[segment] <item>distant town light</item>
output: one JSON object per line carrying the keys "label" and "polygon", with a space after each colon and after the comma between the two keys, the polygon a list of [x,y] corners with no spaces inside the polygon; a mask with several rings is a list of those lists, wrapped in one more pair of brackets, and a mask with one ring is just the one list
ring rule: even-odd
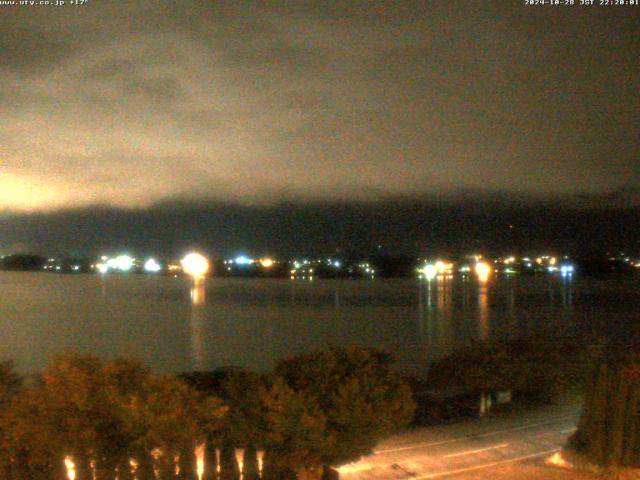
{"label": "distant town light", "polygon": [[560,272],[562,276],[568,276],[573,274],[575,269],[573,265],[562,265],[560,268]]}
{"label": "distant town light", "polygon": [[[107,265],[111,268],[114,268],[121,271],[126,272],[130,271],[133,267],[134,263],[134,259],[128,255],[120,255],[111,261],[111,259],[107,261]],[[113,267],[110,266],[113,265]]]}
{"label": "distant town light", "polygon": [[265,258],[260,259],[260,264],[265,268],[269,268],[273,266],[274,265],[274,261],[270,258],[267,257]]}
{"label": "distant town light", "polygon": [[209,269],[209,263],[208,259],[199,253],[193,252],[185,256],[181,261],[182,267],[184,272],[196,278],[205,276]]}
{"label": "distant town light", "polygon": [[488,263],[484,262],[477,262],[475,266],[475,272],[479,279],[481,283],[487,282],[492,271],[491,267]]}
{"label": "distant town light", "polygon": [[434,265],[438,274],[442,275],[449,274],[452,272],[453,268],[453,264],[451,263],[445,262],[441,260],[438,260]]}
{"label": "distant town light", "polygon": [[421,271],[422,275],[429,281],[433,280],[436,276],[438,272],[437,268],[435,265],[431,264],[427,264],[425,265],[424,265]]}
{"label": "distant town light", "polygon": [[235,263],[239,265],[248,265],[254,262],[253,261],[253,260],[245,256],[239,256],[235,258]]}
{"label": "distant town light", "polygon": [[162,270],[162,267],[155,259],[151,258],[145,262],[144,266],[144,270],[147,272],[152,273],[156,273]]}

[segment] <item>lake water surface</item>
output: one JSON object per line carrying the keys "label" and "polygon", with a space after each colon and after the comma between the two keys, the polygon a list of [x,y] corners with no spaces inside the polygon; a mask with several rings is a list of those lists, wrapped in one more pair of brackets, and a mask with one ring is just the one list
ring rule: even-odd
{"label": "lake water surface", "polygon": [[267,371],[279,358],[332,346],[356,345],[378,347],[396,356],[401,371],[423,377],[432,361],[476,339],[515,336],[539,330],[591,329],[638,319],[640,280],[636,277],[601,280],[547,276],[494,277],[484,285],[473,278],[426,281],[414,279],[372,280],[328,280],[240,279],[211,278],[195,286],[189,278],[130,276],[64,275],[0,271],[0,359],[14,359],[22,371],[40,370],[56,354],[69,349],[111,357],[123,355],[138,357],[159,372],[176,372],[233,365]]}

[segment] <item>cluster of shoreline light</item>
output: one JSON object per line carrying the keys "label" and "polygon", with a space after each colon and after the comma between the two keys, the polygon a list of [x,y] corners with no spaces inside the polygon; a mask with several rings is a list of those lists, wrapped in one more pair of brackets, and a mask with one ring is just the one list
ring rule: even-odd
{"label": "cluster of shoreline light", "polygon": [[430,281],[436,278],[451,278],[456,271],[464,276],[474,272],[480,282],[487,282],[492,273],[501,272],[508,275],[515,274],[519,272],[516,266],[522,267],[523,271],[545,271],[551,273],[558,273],[563,277],[571,277],[575,271],[574,265],[566,261],[568,257],[564,257],[563,261],[559,261],[557,257],[546,255],[535,258],[525,257],[518,259],[513,256],[505,258],[500,258],[493,260],[493,267],[489,261],[483,259],[481,255],[474,255],[471,262],[462,264],[457,267],[451,262],[439,259],[434,262],[426,262],[417,269],[418,277]]}
{"label": "cluster of shoreline light", "polygon": [[274,266],[278,262],[269,257],[265,257],[257,259],[250,258],[246,256],[242,255],[234,259],[224,260],[223,263],[227,271],[231,271],[233,265],[248,267],[254,265],[259,265],[264,268],[268,269]]}
{"label": "cluster of shoreline light", "polygon": [[[423,278],[430,281],[438,277],[445,278],[452,278],[455,270],[454,264],[450,262],[441,260],[438,260],[433,263],[427,263],[417,269],[420,278]],[[487,282],[493,270],[490,264],[482,260],[478,257],[473,267],[473,271],[481,282]],[[458,267],[457,271],[463,275],[467,275],[472,271],[472,267],[466,264]]]}
{"label": "cluster of shoreline light", "polygon": [[[209,271],[210,265],[209,260],[204,256],[195,252],[188,254],[180,261],[180,265],[171,263],[167,265],[168,272],[175,272],[180,271],[195,278],[202,277]],[[140,266],[139,262],[136,258],[123,254],[112,258],[105,256],[101,257],[101,261],[91,267],[103,275],[111,271],[122,273],[127,273]],[[142,265],[142,269],[147,273],[154,274],[161,272],[163,268],[159,261],[153,258],[147,258]]]}
{"label": "cluster of shoreline light", "polygon": [[[132,271],[135,268],[139,266],[137,259],[125,254],[112,257],[102,256],[100,261],[91,267],[103,274],[107,273],[110,271],[120,272],[124,273]],[[143,267],[144,271],[150,273],[156,273],[161,271],[162,267],[158,261],[153,258],[149,258],[144,262]]]}
{"label": "cluster of shoreline light", "polygon": [[[570,277],[575,273],[576,269],[567,256],[562,257],[551,255],[488,258],[478,254],[460,257],[453,261],[445,259],[418,259],[413,265],[400,263],[397,267],[389,263],[380,265],[366,260],[349,261],[332,257],[301,257],[285,260],[280,260],[267,256],[253,257],[243,254],[232,258],[216,260],[220,262],[213,274],[223,276],[227,275],[283,277],[294,279],[313,280],[317,278],[334,278],[341,277],[373,279],[387,271],[398,272],[403,276],[413,270],[419,278],[430,280],[437,278],[448,278],[458,274],[463,276],[474,275],[484,281],[494,275],[502,274],[507,275],[534,273],[544,273],[557,274],[563,277]],[[180,260],[159,259],[151,257],[137,258],[125,253],[111,256],[103,256],[96,262],[91,264],[87,261],[49,258],[42,270],[64,273],[86,273],[90,272],[122,274],[131,273],[181,275],[192,275],[196,271],[200,271],[197,276],[204,276],[211,273],[213,262],[203,255],[193,253]],[[628,258],[625,262],[632,266],[640,266],[640,262],[633,262]],[[196,267],[196,257],[199,262]]]}

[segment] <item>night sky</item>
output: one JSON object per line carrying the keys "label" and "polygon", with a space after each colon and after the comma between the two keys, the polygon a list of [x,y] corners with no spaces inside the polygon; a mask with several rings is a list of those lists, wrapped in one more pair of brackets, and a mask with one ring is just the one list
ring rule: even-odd
{"label": "night sky", "polygon": [[468,248],[536,248],[549,244],[560,249],[637,247],[640,212],[640,7],[530,7],[523,0],[479,1],[306,1],[256,2],[203,0],[186,2],[89,0],[84,6],[0,6],[0,253],[17,250],[80,254],[113,248],[131,248],[171,254],[196,246],[221,253],[253,248],[254,253],[382,248],[391,251]]}

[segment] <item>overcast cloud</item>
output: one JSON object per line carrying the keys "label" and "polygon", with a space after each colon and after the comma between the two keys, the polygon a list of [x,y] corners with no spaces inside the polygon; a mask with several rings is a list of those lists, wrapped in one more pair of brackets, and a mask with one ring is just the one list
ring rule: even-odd
{"label": "overcast cloud", "polygon": [[208,200],[255,204],[291,199],[351,201],[470,189],[495,190],[540,195],[633,191],[640,178],[638,154],[640,21],[639,8],[526,8],[521,1],[471,2],[386,1],[338,2],[147,1],[119,2],[90,0],[84,7],[0,7],[0,211],[46,210],[102,204],[120,207],[145,207],[167,199]]}

